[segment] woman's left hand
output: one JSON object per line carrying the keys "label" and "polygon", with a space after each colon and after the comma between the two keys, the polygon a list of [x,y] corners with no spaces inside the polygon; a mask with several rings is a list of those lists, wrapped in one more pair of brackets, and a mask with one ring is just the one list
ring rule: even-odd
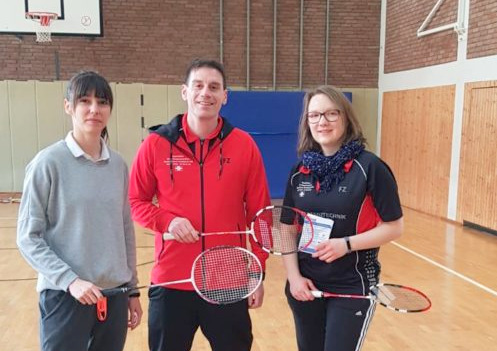
{"label": "woman's left hand", "polygon": [[316,246],[316,252],[313,253],[312,256],[328,263],[329,263],[339,258],[344,256],[347,252],[347,246],[345,240],[342,238],[333,238],[322,242]]}
{"label": "woman's left hand", "polygon": [[134,329],[140,324],[143,312],[142,310],[140,301],[138,297],[130,297],[128,302],[129,316],[128,323],[128,327],[132,330]]}

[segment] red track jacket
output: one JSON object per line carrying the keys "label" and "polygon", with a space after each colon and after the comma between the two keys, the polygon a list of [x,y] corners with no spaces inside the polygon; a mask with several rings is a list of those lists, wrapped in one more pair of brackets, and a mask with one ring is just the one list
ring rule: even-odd
{"label": "red track jacket", "polygon": [[[151,276],[151,283],[158,283],[190,278],[193,260],[205,249],[220,245],[233,245],[246,247],[246,235],[218,235],[203,237],[195,244],[187,244],[162,240],[162,233],[166,232],[171,221],[176,217],[186,217],[198,231],[204,232],[245,230],[258,210],[270,204],[268,187],[261,155],[253,139],[245,132],[232,126],[224,119],[220,117],[217,129],[203,141],[189,131],[185,115],[177,115],[169,124],[152,127],[149,135],[141,145],[131,168],[129,195],[133,219],[141,225],[155,231],[155,262]],[[255,244],[251,246],[264,267],[268,255]],[[194,290],[190,282],[167,287],[184,290]],[[157,201],[153,203],[155,196]]]}

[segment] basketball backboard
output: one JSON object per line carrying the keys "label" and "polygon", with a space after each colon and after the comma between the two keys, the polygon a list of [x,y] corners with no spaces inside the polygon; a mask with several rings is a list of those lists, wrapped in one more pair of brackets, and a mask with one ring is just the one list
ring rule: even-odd
{"label": "basketball backboard", "polygon": [[58,15],[57,19],[50,24],[52,35],[98,36],[103,36],[102,15],[102,7],[101,0],[2,0],[0,3],[0,34],[35,34],[35,29],[31,20],[26,18],[26,13],[31,12],[52,12]]}

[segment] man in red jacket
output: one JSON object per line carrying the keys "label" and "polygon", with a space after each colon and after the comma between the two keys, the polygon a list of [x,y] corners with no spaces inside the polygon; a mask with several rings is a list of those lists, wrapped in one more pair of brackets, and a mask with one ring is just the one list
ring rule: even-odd
{"label": "man in red jacket", "polygon": [[[198,232],[233,231],[244,230],[258,210],[270,204],[269,193],[262,158],[254,141],[247,133],[230,125],[228,121],[219,115],[220,108],[227,102],[226,81],[223,66],[216,61],[194,60],[187,69],[185,82],[181,91],[182,97],[187,103],[187,113],[175,117],[170,123],[150,128],[150,134],[141,145],[131,168],[129,196],[134,220],[140,224],[155,231],[155,263],[150,277],[153,284],[184,279],[190,276],[193,261],[201,252],[211,247],[222,245],[246,246],[246,235],[220,235],[201,237]],[[198,296],[190,283],[151,288],[149,292],[149,348],[154,351],[190,351],[195,332],[200,327],[214,351],[250,350],[252,342],[251,322],[248,309],[260,307],[263,301],[264,290],[262,284],[249,299],[230,305],[215,305],[207,303]],[[263,265],[268,256],[255,245],[250,246]],[[163,241],[162,232],[170,232],[176,240]]]}

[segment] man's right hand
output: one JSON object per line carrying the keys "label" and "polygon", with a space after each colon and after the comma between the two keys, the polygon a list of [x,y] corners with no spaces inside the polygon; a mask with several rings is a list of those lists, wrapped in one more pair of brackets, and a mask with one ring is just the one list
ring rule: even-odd
{"label": "man's right hand", "polygon": [[168,232],[173,235],[176,241],[183,243],[193,243],[199,241],[199,232],[194,228],[189,220],[185,218],[180,217],[176,217],[171,221],[169,225]]}
{"label": "man's right hand", "polygon": [[83,305],[89,305],[96,304],[99,298],[103,297],[102,293],[100,288],[90,282],[77,278],[69,285],[68,289],[71,295]]}

